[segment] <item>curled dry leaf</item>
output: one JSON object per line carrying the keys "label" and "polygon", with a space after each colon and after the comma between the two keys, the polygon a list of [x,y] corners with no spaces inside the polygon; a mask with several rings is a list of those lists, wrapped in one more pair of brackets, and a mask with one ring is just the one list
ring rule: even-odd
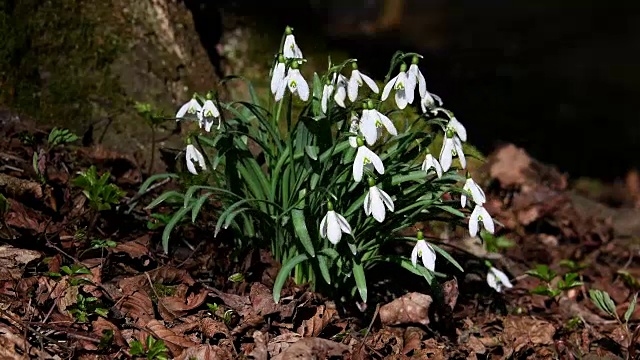
{"label": "curled dry leaf", "polygon": [[179,360],[188,360],[192,359],[205,360],[225,360],[227,359],[231,360],[236,358],[232,353],[227,350],[223,349],[219,346],[206,344],[199,344],[186,349],[179,355],[174,359]]}
{"label": "curled dry leaf", "polygon": [[170,284],[178,284],[183,283],[191,286],[195,284],[195,282],[188,272],[184,270],[175,268],[173,267],[165,266],[149,272],[149,276],[154,283],[159,283],[167,285]]}
{"label": "curled dry leaf", "polygon": [[379,313],[381,322],[384,325],[421,324],[425,326],[429,324],[429,308],[433,301],[431,296],[415,292],[412,292],[394,300],[391,302],[382,306]]}
{"label": "curled dry leaf", "polygon": [[121,347],[126,345],[124,338],[121,333],[117,326],[111,322],[99,316],[95,321],[92,322],[92,333],[98,337],[102,337],[106,331],[112,331],[114,336],[113,339],[114,344]]}
{"label": "curled dry leaf", "polygon": [[503,187],[519,186],[526,182],[527,171],[529,168],[531,163],[531,159],[527,153],[522,149],[517,147],[512,143],[501,148],[494,153],[489,172],[491,177],[498,180]]}
{"label": "curled dry leaf", "polygon": [[267,347],[269,354],[272,358],[280,354],[287,349],[294,343],[302,339],[302,336],[296,333],[292,332],[286,332],[282,334],[275,337],[268,342]]}
{"label": "curled dry leaf", "polygon": [[522,350],[527,350],[525,348],[540,345],[552,345],[555,332],[555,327],[546,321],[535,319],[529,317],[507,316],[504,320],[504,330],[502,334],[502,339],[505,344],[504,349],[505,357],[509,357],[513,354],[517,354]]}
{"label": "curled dry leaf", "polygon": [[40,259],[42,256],[41,252],[24,249],[19,249],[9,245],[2,245],[0,248],[0,282],[16,280],[21,279],[25,268],[30,262]]}
{"label": "curled dry leaf", "polygon": [[278,312],[279,308],[277,304],[273,300],[273,296],[271,290],[264,285],[260,283],[253,283],[250,290],[249,298],[253,307],[253,311],[257,314],[262,315],[266,315]]}
{"label": "curled dry leaf", "polygon": [[155,319],[152,319],[147,323],[145,328],[151,332],[155,338],[163,340],[166,346],[169,350],[173,356],[177,356],[181,354],[183,350],[192,347],[199,345],[185,337],[186,336],[179,335],[174,332]]}
{"label": "curled dry leaf", "polygon": [[160,314],[165,321],[172,321],[187,314],[188,311],[196,308],[203,304],[207,298],[208,292],[204,289],[196,293],[189,293],[185,298],[188,288],[184,285],[179,285],[177,290],[174,296],[163,297],[158,299],[158,310]]}
{"label": "curled dry leaf", "polygon": [[284,360],[307,359],[326,359],[330,357],[343,357],[349,350],[348,346],[340,343],[325,339],[314,337],[312,338],[303,338],[292,345],[283,352],[272,359],[275,360]]}
{"label": "curled dry leaf", "polygon": [[118,244],[115,248],[110,250],[114,253],[125,253],[130,257],[134,259],[138,259],[149,254],[150,235],[144,235],[134,240]]}
{"label": "curled dry leaf", "polygon": [[136,291],[128,295],[124,295],[118,302],[116,306],[120,313],[132,319],[134,323],[140,326],[145,324],[155,317],[155,313],[151,299],[145,291]]}
{"label": "curled dry leaf", "polygon": [[[14,228],[27,230],[33,233],[43,233],[45,230],[45,225],[46,221],[42,218],[42,216],[35,211],[27,208],[20,203],[12,199],[8,199],[10,204],[10,211],[6,214],[5,219],[7,226]],[[54,229],[50,230],[54,232]]]}
{"label": "curled dry leaf", "polygon": [[405,330],[404,337],[404,347],[402,350],[402,354],[407,354],[412,351],[419,350],[421,347],[422,339],[425,334],[425,331],[417,327],[409,327]]}
{"label": "curled dry leaf", "polygon": [[384,327],[384,328],[366,337],[365,342],[366,347],[378,351],[385,351],[386,348],[391,354],[400,354],[404,346],[404,339],[403,334],[404,330],[399,327]]}
{"label": "curled dry leaf", "polygon": [[53,357],[45,352],[38,349],[38,347],[32,345],[27,342],[23,334],[19,332],[15,333],[13,332],[12,328],[0,323],[0,359],[28,359],[32,358],[45,359],[52,359]]}
{"label": "curled dry leaf", "polygon": [[327,308],[323,305],[316,306],[316,312],[311,318],[307,320],[303,320],[298,332],[305,337],[314,337],[319,336],[322,331],[326,326],[330,324],[337,312],[335,309]]}
{"label": "curled dry leaf", "polygon": [[200,329],[204,335],[208,338],[212,339],[217,338],[224,337],[231,338],[230,333],[228,327],[224,323],[208,317],[200,320]]}
{"label": "curled dry leaf", "polygon": [[268,334],[266,335],[258,330],[253,333],[254,345],[253,349],[246,355],[256,360],[268,360],[269,355],[268,354],[267,344]]}

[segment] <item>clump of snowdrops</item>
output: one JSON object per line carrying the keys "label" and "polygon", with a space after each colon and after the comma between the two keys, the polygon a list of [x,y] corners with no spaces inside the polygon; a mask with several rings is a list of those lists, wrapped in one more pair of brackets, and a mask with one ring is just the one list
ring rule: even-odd
{"label": "clump of snowdrops", "polygon": [[[167,201],[181,204],[167,221],[163,235],[163,247],[168,252],[170,235],[182,221],[195,221],[202,211],[215,211],[217,218],[213,238],[224,228],[233,231],[236,245],[242,248],[267,248],[282,265],[273,288],[274,299],[278,302],[282,287],[292,272],[296,283],[310,282],[319,291],[357,291],[363,301],[367,300],[367,270],[379,262],[393,262],[430,282],[443,275],[435,272],[436,262],[446,260],[463,270],[445,250],[427,241],[420,230],[415,237],[399,237],[399,231],[433,220],[462,225],[467,219],[470,236],[477,236],[480,227],[493,234],[494,222],[484,206],[486,200],[484,192],[465,171],[466,161],[462,143],[468,140],[465,128],[442,104],[441,98],[427,90],[426,81],[419,67],[420,54],[398,52],[392,57],[389,71],[381,85],[359,70],[357,60],[351,59],[340,64],[329,64],[326,74],[307,74],[304,70],[306,61],[291,29],[287,27],[271,71],[269,101],[262,101],[248,81],[250,100],[220,101],[213,93],[195,94],[176,114],[177,121],[194,121],[200,126],[186,138],[185,160],[188,171],[194,175],[209,174],[202,184],[186,186],[184,192],[168,191],[153,201],[149,209]],[[498,291],[511,285],[505,274],[488,264],[487,283]],[[409,242],[414,249],[403,256],[385,254],[381,250],[385,244],[399,241]],[[443,138],[439,156],[430,153],[429,149],[440,130]],[[419,108],[420,115],[407,115],[410,105]],[[213,199],[222,206],[203,208]],[[145,186],[156,180],[176,174],[154,176]],[[238,76],[222,80],[244,80]]]}

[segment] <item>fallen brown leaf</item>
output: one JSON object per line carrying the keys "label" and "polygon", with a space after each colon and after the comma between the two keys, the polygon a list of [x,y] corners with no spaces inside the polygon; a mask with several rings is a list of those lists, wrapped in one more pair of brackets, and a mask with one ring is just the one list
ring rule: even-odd
{"label": "fallen brown leaf", "polygon": [[307,320],[303,320],[301,325],[297,331],[304,337],[315,337],[319,336],[322,331],[328,325],[329,325],[334,318],[337,314],[337,311],[335,309],[327,308],[323,305],[316,306],[316,312],[311,318]]}
{"label": "fallen brown leaf", "polygon": [[253,333],[254,346],[250,353],[246,354],[250,357],[257,360],[268,360],[268,353],[267,344],[268,334],[266,335],[258,330]]}
{"label": "fallen brown leaf", "polygon": [[92,331],[96,336],[101,337],[103,336],[105,331],[112,331],[114,336],[113,339],[114,344],[121,347],[127,345],[119,329],[116,325],[109,321],[99,316],[95,321],[92,322]]}
{"label": "fallen brown leaf", "polygon": [[516,354],[529,347],[533,347],[541,345],[552,345],[555,332],[555,327],[551,324],[545,321],[536,319],[530,317],[508,316],[504,320],[504,330],[502,334],[502,340],[504,343],[504,349],[505,357],[509,357],[513,354]]}
{"label": "fallen brown leaf", "polygon": [[286,350],[272,359],[275,360],[284,360],[307,359],[324,359],[335,356],[343,356],[349,351],[349,347],[343,344],[320,338],[303,338],[292,345]]}
{"label": "fallen brown leaf", "polygon": [[155,338],[163,340],[165,344],[173,356],[180,355],[184,349],[190,348],[198,345],[198,344],[186,338],[185,336],[179,335],[174,332],[155,319],[152,319],[147,323],[145,328],[149,330],[153,334]]}
{"label": "fallen brown leaf", "polygon": [[188,289],[187,286],[182,284],[177,287],[176,293],[172,296],[162,297],[158,299],[158,312],[165,321],[172,321],[187,314],[188,311],[196,308],[203,304],[207,298],[208,292],[203,289],[196,293],[190,293],[184,298]]}
{"label": "fallen brown leaf", "polygon": [[404,337],[404,346],[402,350],[402,354],[407,355],[409,352],[421,349],[422,339],[425,334],[425,331],[417,327],[409,327],[405,330]]}
{"label": "fallen brown leaf", "polygon": [[272,358],[280,354],[287,349],[294,343],[302,339],[301,335],[294,332],[286,332],[282,334],[275,337],[268,342],[267,347],[269,354]]}
{"label": "fallen brown leaf", "polygon": [[2,245],[0,248],[0,282],[15,280],[19,280],[23,276],[24,268],[31,262],[39,259],[43,256],[40,252],[31,250],[15,248],[15,247],[8,245]]}
{"label": "fallen brown leaf", "polygon": [[48,359],[52,358],[50,355],[34,346],[30,345],[25,338],[20,332],[15,332],[9,327],[1,323],[0,324],[0,359],[15,360],[20,360],[24,359],[27,360],[31,358]]}
{"label": "fallen brown leaf", "polygon": [[192,347],[185,349],[180,355],[175,358],[177,360],[188,360],[192,359],[205,360],[223,360],[228,359],[230,360],[236,358],[233,354],[228,351],[221,348],[219,346],[206,344],[199,344]]}
{"label": "fallen brown leaf", "polygon": [[524,184],[526,181],[526,172],[530,166],[531,162],[531,159],[523,149],[518,148],[512,143],[501,148],[494,153],[495,160],[491,163],[490,170],[490,176],[498,180],[503,187],[518,186]]}
{"label": "fallen brown leaf", "polygon": [[278,312],[278,306],[273,300],[273,295],[270,289],[264,285],[260,283],[253,283],[250,290],[249,298],[251,303],[253,307],[253,311],[257,314],[262,315],[266,315]]}
{"label": "fallen brown leaf", "polygon": [[207,317],[200,320],[200,328],[204,336],[211,339],[218,338],[221,334],[223,338],[224,337],[230,338],[231,336],[228,328],[223,322]]}
{"label": "fallen brown leaf", "polygon": [[125,253],[130,257],[134,259],[138,259],[148,255],[149,253],[150,235],[147,234],[134,240],[123,243],[120,243],[114,248],[110,250],[114,253]]}
{"label": "fallen brown leaf", "polygon": [[431,296],[415,292],[412,292],[394,300],[391,302],[382,306],[379,313],[382,324],[385,325],[420,324],[427,326],[429,323],[429,308],[433,301]]}

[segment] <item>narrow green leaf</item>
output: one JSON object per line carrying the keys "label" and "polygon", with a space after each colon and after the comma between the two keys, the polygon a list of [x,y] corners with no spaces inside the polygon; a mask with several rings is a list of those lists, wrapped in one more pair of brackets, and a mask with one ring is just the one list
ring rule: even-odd
{"label": "narrow green leaf", "polygon": [[164,193],[159,196],[155,199],[148,205],[144,208],[148,210],[153,208],[167,200],[175,198],[178,199],[183,199],[184,195],[176,191],[172,190]]}
{"label": "narrow green leaf", "polygon": [[447,252],[443,249],[436,245],[432,244],[431,245],[437,253],[438,253],[453,265],[462,272],[464,272],[464,270],[460,264]]}
{"label": "narrow green leaf", "polygon": [[317,256],[318,261],[318,265],[322,276],[324,280],[327,284],[331,284],[331,279],[327,262],[327,258],[323,254],[319,254],[318,258]]}
{"label": "narrow green leaf", "polygon": [[168,178],[172,178],[175,179],[180,177],[177,174],[173,173],[163,173],[161,174],[156,174],[151,176],[144,181],[137,193],[140,194],[144,193],[154,182],[164,180]]}
{"label": "narrow green leaf", "polygon": [[282,266],[276,277],[274,284],[273,290],[273,294],[274,302],[277,303],[279,302],[282,288],[286,280],[291,272],[295,266],[304,261],[309,259],[308,258],[307,254],[300,254],[285,262]]}
{"label": "narrow green leaf", "polygon": [[456,216],[463,218],[465,217],[464,213],[450,206],[442,205],[436,205],[437,208],[439,208]]}
{"label": "narrow green leaf", "polygon": [[624,320],[627,324],[635,310],[635,308],[637,304],[638,293],[636,293],[631,301],[627,310],[624,315]]}
{"label": "narrow green leaf", "polygon": [[182,207],[174,214],[167,224],[163,232],[162,237],[162,244],[165,254],[168,254],[168,250],[169,240],[173,228],[177,225],[180,220],[182,220],[188,211],[191,210],[190,207]]}
{"label": "narrow green leaf", "polygon": [[192,208],[192,223],[195,223],[195,221],[199,212],[204,204],[207,200],[212,194],[211,192],[207,192],[198,199],[194,204]]}
{"label": "narrow green leaf", "polygon": [[362,300],[366,303],[367,301],[367,287],[365,275],[363,265],[355,259],[353,261],[353,268],[352,270],[356,284],[358,290]]}
{"label": "narrow green leaf", "polygon": [[294,228],[299,240],[307,252],[311,257],[315,257],[315,251],[310,237],[308,231],[305,220],[304,212],[299,209],[295,209],[291,211]]}
{"label": "narrow green leaf", "polygon": [[317,146],[308,145],[306,146],[305,147],[305,151],[310,158],[314,160],[317,160],[318,158],[319,147]]}

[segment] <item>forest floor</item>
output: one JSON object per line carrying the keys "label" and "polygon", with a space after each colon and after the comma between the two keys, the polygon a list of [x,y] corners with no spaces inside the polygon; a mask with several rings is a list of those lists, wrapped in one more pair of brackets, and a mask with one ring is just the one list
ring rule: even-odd
{"label": "forest floor", "polygon": [[[256,250],[237,262],[225,240],[211,238],[211,218],[183,226],[172,240],[169,256],[159,246],[162,228],[154,229],[146,205],[161,192],[173,186],[170,182],[138,194],[145,175],[134,158],[98,147],[60,146],[50,149],[46,142],[48,132],[20,121],[5,125],[0,142],[0,192],[7,200],[0,207],[0,359],[100,359],[141,357],[151,359],[321,359],[325,358],[376,359],[639,359],[640,306],[628,314],[626,326],[598,308],[590,299],[589,290],[605,290],[615,304],[615,312],[624,324],[625,314],[640,286],[640,182],[633,172],[624,183],[608,185],[571,181],[552,167],[537,162],[512,144],[498,149],[480,169],[488,198],[486,207],[501,225],[491,242],[500,251],[490,254],[478,240],[466,238],[463,231],[442,231],[441,243],[465,268],[465,273],[456,273],[439,288],[444,293],[437,297],[429,287],[407,289],[393,297],[375,296],[365,309],[344,306],[289,281],[279,304],[274,303],[271,288],[279,266],[265,250]],[[93,216],[83,191],[73,184],[74,177],[92,165],[111,174],[110,180],[126,192],[118,207]],[[514,287],[499,293],[486,286],[484,260],[488,258],[511,278]],[[531,292],[559,288],[566,273],[574,273],[580,285],[549,297]],[[549,285],[526,273],[542,263],[557,273]],[[232,282],[229,276],[239,273],[244,275]]]}

